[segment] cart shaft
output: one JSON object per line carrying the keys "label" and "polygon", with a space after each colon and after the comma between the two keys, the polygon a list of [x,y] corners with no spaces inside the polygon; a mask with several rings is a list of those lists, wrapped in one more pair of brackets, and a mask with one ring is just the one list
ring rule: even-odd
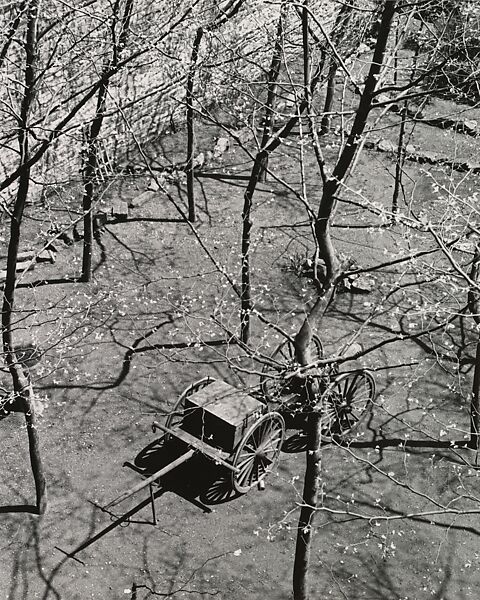
{"label": "cart shaft", "polygon": [[113,500],[104,507],[107,510],[148,486],[178,466],[191,458],[195,452],[195,449],[190,449],[172,462],[146,479],[122,494]]}

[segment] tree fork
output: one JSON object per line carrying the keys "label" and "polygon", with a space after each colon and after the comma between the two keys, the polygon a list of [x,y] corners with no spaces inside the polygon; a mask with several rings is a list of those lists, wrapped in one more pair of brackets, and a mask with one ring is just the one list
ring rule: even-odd
{"label": "tree fork", "polygon": [[[259,180],[259,175],[266,156],[275,150],[290,133],[308,106],[308,98],[304,97],[298,105],[297,114],[291,117],[283,127],[278,132],[274,134],[264,147],[260,149],[255,158],[254,163],[244,195],[244,202],[242,216],[243,223],[242,232],[241,271],[242,276],[241,287],[241,305],[240,336],[243,343],[248,344],[250,332],[250,317],[253,307],[251,296],[250,263],[249,258],[251,230],[253,225],[251,214],[254,193]],[[314,90],[320,78],[321,66],[316,71],[310,82],[310,94]]]}
{"label": "tree fork", "polygon": [[[378,77],[380,73],[391,27],[397,4],[396,0],[386,0],[371,65],[348,140],[336,164],[331,177],[325,182],[317,216],[314,226],[317,246],[326,266],[326,276],[317,300],[307,316],[295,338],[295,357],[302,367],[310,363],[310,346],[313,334],[312,324],[318,319],[324,307],[328,305],[327,299],[334,294],[339,267],[338,261],[330,234],[330,222],[335,210],[336,194],[355,156],[372,104]],[[316,406],[316,410],[309,414],[307,425],[307,447],[302,509],[300,513],[297,536],[293,581],[294,600],[309,600],[308,576],[314,516],[317,506],[321,465],[320,458],[321,434],[320,427],[321,407]],[[306,380],[307,397],[321,396],[321,390],[316,389],[316,382]],[[306,0],[303,8],[306,10]]]}
{"label": "tree fork", "polygon": [[393,18],[395,14],[398,0],[386,0],[383,11],[381,21],[369,72],[366,79],[364,88],[350,133],[344,148],[341,154],[330,179],[328,193],[335,194],[347,172],[358,148],[360,144],[361,137],[365,128],[367,119],[371,109],[377,83],[382,67]]}

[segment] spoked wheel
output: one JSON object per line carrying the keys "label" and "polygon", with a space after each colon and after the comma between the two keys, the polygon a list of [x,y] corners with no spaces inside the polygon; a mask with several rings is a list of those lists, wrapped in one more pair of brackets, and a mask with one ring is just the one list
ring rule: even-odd
{"label": "spoked wheel", "polygon": [[[168,415],[165,422],[166,427],[173,429],[181,425],[182,422],[185,415],[185,403],[187,398],[215,381],[215,379],[211,377],[205,377],[195,382],[186,388],[179,397],[172,411]],[[168,440],[170,436],[166,433],[165,439]]]}
{"label": "spoked wheel", "polygon": [[[294,371],[298,366],[295,356],[295,351],[293,343],[289,340],[285,340],[274,351],[271,358],[280,364],[278,368],[272,365],[264,365],[260,382],[261,389],[266,398],[270,400],[276,399],[281,400],[281,395],[291,394],[297,392],[299,387],[299,382],[294,377],[286,380],[281,377],[282,373]],[[318,336],[313,335],[312,342],[312,359],[317,360],[323,358],[323,346]]]}
{"label": "spoked wheel", "polygon": [[371,409],[375,396],[375,381],[370,372],[365,370],[359,370],[337,375],[321,396],[321,401],[316,405],[321,412],[321,418],[322,436],[327,439],[340,438],[354,431],[364,419]]}
{"label": "spoked wheel", "polygon": [[285,435],[285,424],[281,414],[272,412],[264,415],[248,429],[236,450],[232,466],[239,468],[238,472],[232,472],[232,483],[234,490],[241,494],[245,493],[264,479],[275,466],[278,459]]}

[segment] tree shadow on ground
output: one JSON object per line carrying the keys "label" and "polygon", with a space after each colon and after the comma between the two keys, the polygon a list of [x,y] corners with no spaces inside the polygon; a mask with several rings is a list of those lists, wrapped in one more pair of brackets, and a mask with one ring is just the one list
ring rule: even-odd
{"label": "tree shadow on ground", "polygon": [[33,505],[27,504],[21,504],[19,505],[6,505],[0,506],[0,514],[11,513],[28,513],[38,515],[39,511],[37,507]]}
{"label": "tree shadow on ground", "polygon": [[[475,449],[470,440],[444,440],[422,439],[391,438],[380,435],[368,441],[358,441],[346,439],[340,440],[325,440],[322,445],[328,445],[343,446],[351,448],[365,449],[372,448],[378,449],[389,448],[398,448],[404,451],[406,448],[443,449],[457,450],[466,449],[470,450]],[[307,434],[302,430],[294,433],[286,439],[282,447],[282,452],[289,453],[305,452],[307,449]]]}
{"label": "tree shadow on ground", "polygon": [[[151,351],[160,350],[165,350],[192,349],[198,346],[198,341],[194,340],[189,341],[166,343],[148,343],[148,338],[157,333],[162,328],[172,324],[177,320],[170,313],[165,320],[157,324],[138,337],[128,346],[115,340],[116,344],[127,349],[125,353],[118,373],[113,381],[103,383],[87,384],[46,384],[39,388],[43,390],[56,389],[78,389],[104,391],[114,389],[120,386],[125,380],[129,374],[131,369],[133,359],[135,355]],[[201,347],[219,347],[233,345],[236,341],[225,339],[204,341]],[[113,338],[115,333],[111,327],[110,332]]]}
{"label": "tree shadow on ground", "polygon": [[[330,577],[336,588],[341,592],[342,596],[351,600],[359,600],[367,597],[373,600],[400,600],[405,597],[405,587],[411,585],[410,574],[401,577],[395,572],[395,568],[388,564],[387,559],[376,560],[371,557],[360,557],[355,561],[351,561],[349,565],[337,565],[330,567],[321,561],[322,567],[330,570]],[[454,572],[453,566],[454,560],[453,544],[442,566],[443,575],[437,584],[432,584],[429,593],[432,600],[447,600],[448,589],[452,581]],[[356,591],[346,589],[345,583],[352,580],[352,569],[354,565],[358,570],[359,564],[369,576]],[[456,598],[465,598],[462,594]],[[358,576],[353,572],[354,579]],[[427,589],[424,583],[423,591]]]}
{"label": "tree shadow on ground", "polygon": [[17,288],[33,288],[50,285],[76,284],[81,283],[81,276],[77,277],[65,277],[46,279],[39,279],[34,281],[21,283],[17,284]]}

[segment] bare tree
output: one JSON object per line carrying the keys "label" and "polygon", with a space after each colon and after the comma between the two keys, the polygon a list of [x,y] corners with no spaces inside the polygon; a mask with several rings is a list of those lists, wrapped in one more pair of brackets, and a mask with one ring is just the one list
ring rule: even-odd
{"label": "bare tree", "polygon": [[[331,112],[333,107],[335,91],[335,80],[337,75],[338,67],[337,57],[333,54],[330,58],[327,78],[327,82],[323,112],[321,123],[321,134],[329,133],[331,120]],[[332,46],[338,53],[339,42],[349,34],[352,35],[352,29],[349,25],[349,21],[353,13],[353,4],[346,3],[341,8],[337,17],[335,26],[333,31],[332,42]]]}
{"label": "bare tree", "polygon": [[[479,450],[480,428],[480,334],[476,344],[474,371],[472,387],[472,396],[470,409],[471,427],[471,437],[470,442],[472,447],[478,451]],[[479,294],[478,289],[472,286],[469,292],[469,309],[476,324],[478,329],[480,322],[480,315]],[[471,281],[478,286],[479,281],[480,259],[480,247],[476,244],[470,274]]]}
{"label": "bare tree", "polygon": [[238,12],[243,4],[244,0],[229,0],[218,16],[205,26],[198,27],[194,38],[187,77],[186,86],[186,93],[185,97],[186,107],[187,146],[186,165],[188,213],[188,217],[191,222],[195,221],[194,167],[195,150],[194,109],[194,86],[199,52],[202,40],[205,32],[213,32],[235,16]]}
{"label": "bare tree", "polygon": [[116,0],[112,8],[111,27],[111,54],[105,61],[98,90],[95,113],[93,120],[85,129],[85,146],[83,171],[84,187],[84,193],[82,201],[84,233],[82,272],[82,281],[90,282],[92,271],[93,227],[93,203],[98,165],[98,138],[100,134],[103,122],[110,79],[108,75],[112,69],[116,69],[126,45],[133,4],[133,0],[126,0],[123,9],[123,13],[120,17],[120,0]]}
{"label": "bare tree", "polygon": [[[277,92],[277,82],[280,72],[282,62],[284,29],[284,22],[287,10],[287,4],[282,4],[280,11],[275,38],[275,43],[272,55],[270,67],[267,76],[267,93],[265,102],[263,122],[263,130],[260,145],[262,147],[266,145],[273,133],[275,114],[275,103]],[[259,181],[265,181],[268,164],[268,155],[264,155],[262,159],[261,171],[259,175]]]}
{"label": "bare tree", "polygon": [[[331,221],[336,205],[336,196],[348,172],[359,146],[373,102],[374,95],[382,68],[390,32],[397,5],[396,0],[385,0],[383,11],[370,68],[348,138],[330,177],[325,182],[314,227],[315,238],[319,253],[325,264],[325,274],[323,282],[318,284],[319,290],[318,297],[295,337],[295,351],[297,360],[301,366],[311,364],[310,348],[315,327],[334,289],[340,273],[340,263],[336,255],[330,233]],[[312,529],[319,489],[320,469],[320,410],[310,412],[307,427],[307,459],[304,484],[303,502],[299,518],[293,582],[295,600],[308,600],[310,593],[308,587],[308,570]],[[316,389],[306,390],[309,395],[315,394]]]}
{"label": "bare tree", "polygon": [[37,39],[40,4],[40,0],[29,0],[26,14],[26,30],[24,43],[25,53],[24,82],[20,96],[21,100],[18,116],[19,175],[16,196],[10,221],[10,236],[8,248],[6,276],[2,304],[2,333],[3,349],[12,380],[16,404],[24,414],[29,442],[30,460],[36,488],[36,506],[39,514],[43,514],[47,505],[47,493],[45,476],[41,458],[39,438],[37,428],[33,389],[15,352],[12,325],[12,319],[15,312],[15,296],[17,263],[20,244],[24,211],[29,192],[30,180],[30,134],[29,127],[32,107],[38,82],[37,75]]}

